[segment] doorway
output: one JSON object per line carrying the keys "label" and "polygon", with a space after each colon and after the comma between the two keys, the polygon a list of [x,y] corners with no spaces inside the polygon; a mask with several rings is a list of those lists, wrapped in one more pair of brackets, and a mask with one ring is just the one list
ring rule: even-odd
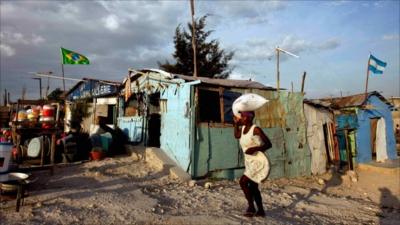
{"label": "doorway", "polygon": [[148,112],[149,113],[148,120],[148,135],[147,146],[154,147],[160,147],[161,126],[160,104],[160,94],[158,91],[157,93],[151,94],[149,99],[149,103]]}
{"label": "doorway", "polygon": [[387,151],[386,134],[386,127],[384,118],[372,118],[370,119],[371,135],[371,149],[372,159],[377,161],[378,162],[382,162],[388,159]]}

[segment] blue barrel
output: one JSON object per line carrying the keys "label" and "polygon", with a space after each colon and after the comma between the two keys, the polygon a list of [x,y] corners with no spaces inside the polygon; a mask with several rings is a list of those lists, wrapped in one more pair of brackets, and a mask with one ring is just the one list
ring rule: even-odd
{"label": "blue barrel", "polygon": [[9,142],[0,142],[0,173],[8,172],[11,159],[12,151],[13,144]]}

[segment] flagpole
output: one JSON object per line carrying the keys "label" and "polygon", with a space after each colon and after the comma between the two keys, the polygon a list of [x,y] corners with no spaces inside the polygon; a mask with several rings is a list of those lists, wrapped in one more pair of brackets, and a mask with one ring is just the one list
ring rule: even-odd
{"label": "flagpole", "polygon": [[369,71],[369,67],[371,56],[371,54],[369,54],[369,57],[367,65],[366,80],[365,91],[365,95],[367,99],[368,91],[368,87]]}
{"label": "flagpole", "polygon": [[64,68],[63,64],[64,66],[63,60],[62,47],[60,47],[61,55],[62,58],[61,61],[62,77],[63,83],[63,90],[65,93],[65,85],[64,72]]}

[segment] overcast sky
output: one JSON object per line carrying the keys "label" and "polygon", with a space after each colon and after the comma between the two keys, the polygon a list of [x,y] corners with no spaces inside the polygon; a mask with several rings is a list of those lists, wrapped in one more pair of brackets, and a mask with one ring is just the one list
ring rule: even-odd
{"label": "overcast sky", "polygon": [[[369,89],[381,92],[387,97],[400,95],[400,73],[399,69],[400,55],[399,23],[400,1],[195,1],[196,9],[196,18],[209,13],[207,28],[215,31],[210,38],[219,40],[221,47],[229,51],[236,51],[231,64],[234,68],[231,79],[252,79],[270,86],[276,86],[276,60],[273,49],[277,46],[301,56],[297,58],[284,56],[281,60],[281,87],[289,89],[293,81],[295,90],[299,90],[303,71],[307,72],[305,89],[309,98],[333,96],[361,93],[365,90],[366,69],[369,53],[389,63],[383,75],[369,77]],[[65,76],[73,78],[87,77],[110,80],[122,81],[129,68],[157,68],[157,61],[172,60],[174,30],[179,23],[185,26],[190,20],[190,1],[7,1],[1,0],[0,7],[0,89],[3,94],[5,88],[10,91],[13,101],[20,97],[24,84],[29,98],[38,98],[39,83],[28,72],[52,71],[56,74],[61,74],[60,56],[60,46],[81,53],[89,58],[91,65],[65,65]],[[50,80],[50,90],[63,86],[61,80]],[[67,89],[76,83],[67,81]],[[47,79],[43,79],[43,89],[47,84]]]}

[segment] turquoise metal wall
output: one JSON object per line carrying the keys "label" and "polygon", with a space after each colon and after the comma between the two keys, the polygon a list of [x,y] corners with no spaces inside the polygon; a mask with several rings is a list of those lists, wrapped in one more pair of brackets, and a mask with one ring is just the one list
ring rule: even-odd
{"label": "turquoise metal wall", "polygon": [[144,126],[143,120],[143,116],[135,116],[133,117],[118,117],[117,120],[118,127],[123,131],[125,135],[127,135],[129,142],[138,143],[142,141],[143,131],[143,124]]}
{"label": "turquoise metal wall", "polygon": [[[271,168],[270,179],[284,177],[293,177],[310,175],[311,154],[308,146],[306,142],[306,133],[305,120],[303,112],[303,95],[299,93],[295,93],[281,92],[278,96],[277,92],[261,90],[253,90],[251,91],[271,100],[267,105],[256,111],[256,118],[255,123],[261,127],[270,139],[272,143],[272,148],[266,151],[271,163]],[[225,178],[241,177],[242,173],[238,172],[243,166],[243,154],[238,142],[233,135],[233,129],[232,125],[223,125],[203,123],[197,124],[197,139],[194,154],[194,164],[193,177],[201,177],[209,174]],[[231,91],[244,92],[250,92],[251,90],[236,89]]]}
{"label": "turquoise metal wall", "polygon": [[161,94],[160,99],[166,100],[166,107],[162,113],[161,111],[161,129],[160,146],[170,158],[176,162],[185,171],[189,169],[190,162],[191,158],[190,143],[191,126],[190,125],[191,120],[190,99],[190,90],[191,86],[188,84],[170,84]]}

